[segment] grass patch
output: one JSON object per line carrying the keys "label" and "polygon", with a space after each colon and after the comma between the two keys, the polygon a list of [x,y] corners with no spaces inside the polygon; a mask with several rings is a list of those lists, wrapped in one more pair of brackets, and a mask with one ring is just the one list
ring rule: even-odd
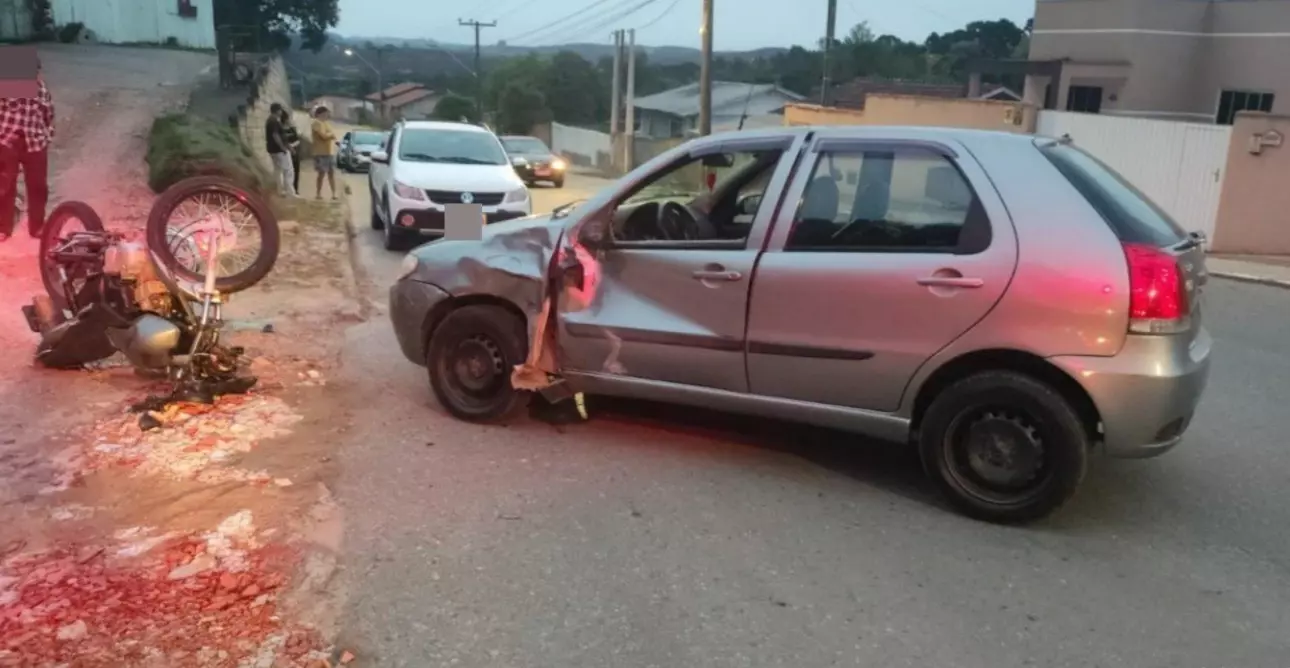
{"label": "grass patch", "polygon": [[241,187],[263,195],[272,191],[273,178],[232,128],[191,114],[183,113],[161,116],[155,120],[150,131],[146,161],[149,166],[149,186],[155,192],[160,193],[177,182],[190,177],[215,175],[228,178]]}

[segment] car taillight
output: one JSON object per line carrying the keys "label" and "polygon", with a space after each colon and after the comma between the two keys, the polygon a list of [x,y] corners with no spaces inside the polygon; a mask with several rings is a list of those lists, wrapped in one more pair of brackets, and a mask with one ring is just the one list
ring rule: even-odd
{"label": "car taillight", "polygon": [[1190,328],[1190,312],[1182,270],[1174,256],[1159,248],[1144,244],[1123,244],[1128,265],[1130,294],[1129,332],[1149,334],[1166,334],[1182,332]]}

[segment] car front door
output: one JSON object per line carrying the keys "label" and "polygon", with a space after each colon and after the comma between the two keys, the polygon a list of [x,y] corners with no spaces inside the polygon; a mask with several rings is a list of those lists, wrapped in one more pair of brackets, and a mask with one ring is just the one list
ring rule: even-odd
{"label": "car front door", "polygon": [[[798,132],[704,144],[629,185],[624,193],[590,216],[604,216],[601,222],[610,232],[590,257],[581,258],[587,294],[576,306],[563,299],[558,314],[561,368],[607,380],[636,379],[738,392],[748,391],[744,352],[747,303],[752,275],[772,217],[773,201],[759,208],[751,218],[739,215],[737,201],[748,199],[750,187],[778,192],[785,186],[803,139]],[[651,226],[659,216],[677,216],[682,202],[703,232],[680,239],[658,231],[671,228]],[[711,167],[720,159],[733,164]]]}
{"label": "car front door", "polygon": [[1017,262],[1016,242],[1008,213],[983,170],[963,148],[936,140],[858,140],[825,132],[815,138],[791,187],[782,214],[759,265],[748,314],[748,371],[752,393],[880,412],[896,412],[908,383],[922,364],[981,320],[1004,294]]}

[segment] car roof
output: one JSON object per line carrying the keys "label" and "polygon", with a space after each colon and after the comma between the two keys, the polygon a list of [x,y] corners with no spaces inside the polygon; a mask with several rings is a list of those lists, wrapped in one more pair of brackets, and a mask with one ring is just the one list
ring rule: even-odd
{"label": "car roof", "polygon": [[537,137],[528,135],[505,135],[500,137],[503,139],[532,139],[536,140],[541,141],[541,139]]}
{"label": "car roof", "polygon": [[471,131],[489,134],[493,133],[486,128],[474,124],[448,121],[429,121],[413,120],[411,121],[403,121],[402,125],[408,129],[442,130]]}

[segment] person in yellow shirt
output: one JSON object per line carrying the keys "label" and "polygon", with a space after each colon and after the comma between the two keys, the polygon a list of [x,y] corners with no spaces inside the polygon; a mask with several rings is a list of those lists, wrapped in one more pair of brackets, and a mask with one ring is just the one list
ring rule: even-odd
{"label": "person in yellow shirt", "polygon": [[330,122],[330,110],[325,106],[320,105],[314,109],[314,120],[311,127],[312,151],[315,169],[317,173],[316,188],[316,199],[321,199],[324,180],[329,184],[333,200],[337,199],[337,195],[335,179],[335,154],[337,146],[337,136]]}

